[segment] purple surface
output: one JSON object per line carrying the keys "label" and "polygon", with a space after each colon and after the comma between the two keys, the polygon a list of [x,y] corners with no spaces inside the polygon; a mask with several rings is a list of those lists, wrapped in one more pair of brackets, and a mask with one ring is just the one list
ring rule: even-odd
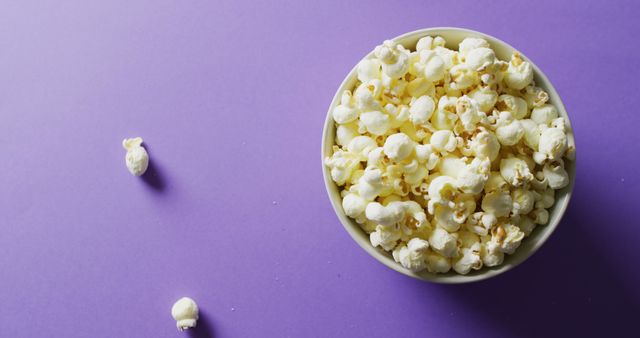
{"label": "purple surface", "polygon": [[[640,186],[637,170],[640,139],[637,84],[640,73],[638,2],[537,1],[488,5],[472,1],[451,3],[334,1],[324,3],[224,1],[21,1],[1,1],[0,23],[0,337],[245,337],[466,336],[508,336],[636,334],[640,298],[638,197]],[[421,27],[458,26],[486,32],[512,44],[541,66],[563,97],[577,137],[578,165],[575,194],[565,219],[545,246],[524,265],[495,279],[471,285],[447,286],[424,283],[396,273],[373,260],[351,240],[334,215],[323,187],[319,157],[321,131],[327,107],[338,85],[357,60],[383,40]],[[139,135],[145,139],[155,171],[145,181],[131,176],[125,168],[121,139]],[[184,294],[196,298],[203,311],[198,330],[179,334],[169,313],[172,303]]]}

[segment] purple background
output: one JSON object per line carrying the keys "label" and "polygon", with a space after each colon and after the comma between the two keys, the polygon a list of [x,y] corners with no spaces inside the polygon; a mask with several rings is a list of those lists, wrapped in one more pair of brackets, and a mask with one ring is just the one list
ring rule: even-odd
{"label": "purple background", "polygon": [[[640,294],[638,219],[640,186],[638,175],[640,50],[638,44],[640,2],[530,1],[433,3],[412,1],[370,3],[350,1],[308,2],[111,0],[107,1],[4,1],[0,6],[0,337],[220,337],[495,336],[556,334],[595,335],[607,333],[636,334]],[[575,129],[579,153],[575,194],[565,218],[547,244],[523,266],[489,281],[459,286],[434,285],[407,278],[374,261],[346,234],[330,206],[321,178],[320,138],[327,107],[343,77],[360,58],[381,41],[415,29],[436,26],[458,26],[482,31],[509,42],[538,63],[561,93]],[[145,179],[134,178],[124,167],[123,137],[143,136],[155,167]],[[203,310],[199,328],[190,333],[178,333],[169,312],[172,303],[184,294],[195,298]]]}

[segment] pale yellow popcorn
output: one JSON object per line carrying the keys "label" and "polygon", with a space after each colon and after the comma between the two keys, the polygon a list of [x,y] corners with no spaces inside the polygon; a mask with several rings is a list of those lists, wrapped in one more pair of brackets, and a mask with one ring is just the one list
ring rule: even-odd
{"label": "pale yellow popcorn", "polygon": [[149,163],[149,158],[148,154],[146,150],[142,145],[143,139],[139,137],[135,137],[137,138],[124,139],[122,143],[123,147],[127,152],[125,156],[125,163],[129,172],[135,176],[139,176],[143,175],[146,171],[148,167]]}
{"label": "pale yellow popcorn", "polygon": [[388,77],[397,78],[404,76],[409,68],[409,52],[401,45],[397,44],[393,41],[387,40],[382,45],[375,47],[374,53],[377,59],[380,60],[382,66],[382,70]]}
{"label": "pale yellow popcorn", "polygon": [[457,146],[457,141],[452,131],[446,130],[438,130],[432,134],[431,138],[430,143],[433,148],[441,153],[445,154],[449,152],[453,152]]}
{"label": "pale yellow popcorn", "polygon": [[388,136],[384,144],[384,152],[388,157],[394,161],[398,162],[403,160],[409,156],[412,152],[414,148],[414,143],[406,134],[402,133],[396,133]]}
{"label": "pale yellow popcorn", "polygon": [[450,258],[456,256],[458,249],[456,243],[457,240],[455,235],[449,233],[445,230],[436,226],[429,237],[429,242],[431,249],[444,257]]}
{"label": "pale yellow popcorn", "polygon": [[528,107],[527,103],[524,99],[507,94],[503,94],[498,97],[496,105],[499,110],[504,111],[509,111],[514,119],[521,119],[525,118],[528,114]]}
{"label": "pale yellow popcorn", "polygon": [[555,189],[561,189],[568,185],[569,181],[568,173],[566,171],[563,166],[557,163],[546,163],[543,168],[544,177],[546,178],[550,188]]}
{"label": "pale yellow popcorn", "polygon": [[409,118],[411,122],[415,125],[423,125],[428,123],[435,109],[435,101],[430,97],[425,95],[416,99],[411,105],[409,109]]}
{"label": "pale yellow popcorn", "polygon": [[356,169],[360,168],[360,160],[358,155],[350,152],[346,152],[342,150],[336,150],[331,157],[327,157],[325,160],[325,164],[331,169],[331,176],[334,182],[339,185],[344,185]]}
{"label": "pale yellow popcorn", "polygon": [[513,206],[512,213],[515,215],[526,215],[532,211],[535,203],[535,198],[533,192],[523,188],[519,188],[512,191],[511,195],[513,202]]}
{"label": "pale yellow popcorn", "polygon": [[467,57],[468,53],[475,49],[480,48],[488,48],[490,47],[489,43],[485,40],[480,38],[465,38],[459,45],[459,52],[462,56]]}
{"label": "pale yellow popcorn", "polygon": [[358,218],[364,213],[367,203],[368,202],[358,195],[354,193],[349,193],[343,197],[342,204],[343,209],[346,215],[352,218]]}
{"label": "pale yellow popcorn", "polygon": [[465,64],[459,64],[452,67],[449,72],[451,79],[450,88],[458,90],[462,90],[467,89],[478,83],[479,81],[478,73]]}
{"label": "pale yellow popcorn", "polygon": [[504,178],[506,182],[515,187],[520,187],[527,184],[529,182],[534,179],[534,177],[526,162],[520,159],[515,157],[507,158],[501,160],[500,165],[500,175]]}
{"label": "pale yellow popcorn", "polygon": [[427,241],[417,238],[413,238],[408,241],[406,245],[398,246],[393,252],[394,260],[399,263],[404,267],[412,271],[417,272],[421,271],[427,268],[426,257],[429,248],[429,244]]}
{"label": "pale yellow popcorn", "polygon": [[512,200],[510,195],[508,192],[500,191],[495,191],[489,193],[485,195],[482,201],[481,207],[484,212],[490,213],[497,217],[502,217],[507,216],[511,212],[512,204]]}
{"label": "pale yellow popcorn", "polygon": [[456,113],[461,124],[465,131],[469,132],[475,130],[477,124],[481,122],[486,115],[480,112],[479,107],[475,100],[472,99],[465,95],[459,98],[458,99],[456,105]]}
{"label": "pale yellow popcorn", "polygon": [[428,252],[426,255],[427,271],[434,273],[444,273],[448,272],[451,268],[451,264],[450,259],[445,257],[435,252]]}
{"label": "pale yellow popcorn", "polygon": [[383,135],[391,128],[391,124],[389,116],[379,111],[371,111],[360,114],[360,120],[363,125],[369,133],[377,136],[379,135]]}
{"label": "pale yellow popcorn", "polygon": [[495,61],[495,54],[493,50],[489,48],[484,47],[480,47],[469,51],[465,57],[465,63],[470,69],[481,72],[487,69],[493,65]]}
{"label": "pale yellow popcorn", "polygon": [[444,77],[445,71],[445,66],[444,62],[440,56],[434,51],[430,50],[423,50],[419,52],[419,60],[414,64],[415,70],[417,74],[422,76],[426,79],[431,82],[435,82],[440,81]]}
{"label": "pale yellow popcorn", "polygon": [[357,76],[359,81],[364,82],[377,79],[381,79],[381,62],[376,59],[364,59],[358,63],[357,70]]}
{"label": "pale yellow popcorn", "polygon": [[401,237],[401,232],[397,226],[385,226],[378,224],[373,232],[369,234],[370,241],[373,247],[381,247],[385,250],[389,251],[394,249]]}
{"label": "pale yellow popcorn", "polygon": [[499,142],[503,145],[508,146],[512,146],[518,143],[523,136],[525,131],[521,124],[519,120],[514,119],[510,112],[504,111],[500,113],[499,118],[497,122],[498,127],[496,129],[496,136]]}
{"label": "pale yellow popcorn", "polygon": [[498,96],[496,91],[492,90],[490,87],[486,86],[487,87],[480,87],[475,89],[468,94],[470,98],[474,100],[478,105],[478,109],[482,112],[486,113],[491,111],[498,100]]}
{"label": "pale yellow popcorn", "polygon": [[554,160],[559,160],[564,154],[567,149],[568,145],[567,138],[565,134],[561,129],[557,128],[548,128],[543,130],[540,136],[538,150],[540,153],[544,155],[544,158]]}
{"label": "pale yellow popcorn", "polygon": [[519,53],[515,53],[512,57],[509,63],[508,68],[504,75],[504,81],[507,85],[507,86],[516,90],[520,90],[524,88],[530,84],[533,79],[533,67],[529,62],[523,61]]}
{"label": "pale yellow popcorn", "polygon": [[497,138],[494,134],[490,132],[485,129],[480,129],[481,131],[474,136],[471,141],[469,146],[474,156],[482,158],[487,158],[491,161],[495,160],[499,153],[500,148],[500,144]]}
{"label": "pale yellow popcorn", "polygon": [[444,46],[446,42],[441,36],[431,37],[432,36],[427,36],[418,40],[416,47],[417,52],[424,50],[431,50],[436,48],[437,47],[444,47]]}

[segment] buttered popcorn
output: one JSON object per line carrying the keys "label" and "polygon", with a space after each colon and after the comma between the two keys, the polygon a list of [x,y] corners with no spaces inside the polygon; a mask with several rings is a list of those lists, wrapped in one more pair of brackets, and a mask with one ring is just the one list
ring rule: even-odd
{"label": "buttered popcorn", "polygon": [[533,82],[533,66],[516,52],[509,60],[499,60],[487,41],[477,38],[463,39],[457,51],[447,48],[444,38],[427,36],[417,42],[416,51],[387,40],[375,49],[372,57],[361,61],[356,68],[358,81],[354,87],[341,93],[341,100],[331,113],[337,128],[333,155],[324,159],[333,180],[341,188],[342,206],[346,215],[354,219],[369,236],[372,245],[390,253],[397,263],[414,272],[425,270],[434,273],[445,273],[452,270],[460,274],[502,264],[505,255],[513,254],[535,227],[549,222],[549,209],[555,203],[555,191],[568,185],[570,179],[564,164],[574,159],[575,149],[568,122],[559,115],[548,94]]}

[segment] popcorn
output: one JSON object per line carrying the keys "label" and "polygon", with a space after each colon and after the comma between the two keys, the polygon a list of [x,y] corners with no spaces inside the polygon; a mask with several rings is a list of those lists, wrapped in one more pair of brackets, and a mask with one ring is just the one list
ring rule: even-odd
{"label": "popcorn", "polygon": [[414,148],[414,143],[406,134],[402,133],[398,133],[388,136],[384,144],[384,152],[388,157],[394,161],[398,162],[403,160],[409,156],[412,152]]}
{"label": "popcorn", "polygon": [[360,160],[358,155],[350,152],[341,150],[336,150],[332,156],[325,159],[325,163],[331,170],[331,176],[334,182],[339,185],[344,185],[346,181],[350,178],[354,171],[360,167]]}
{"label": "popcorn", "polygon": [[[428,194],[430,198],[429,203],[430,206],[436,204],[450,205],[450,203],[453,199],[457,191],[456,181],[452,178],[448,176],[439,176],[432,180],[429,186],[428,190]],[[428,211],[432,214],[434,212]]]}
{"label": "popcorn", "polygon": [[433,148],[441,153],[453,152],[456,148],[457,144],[457,140],[452,132],[448,130],[439,130],[432,134],[431,138],[430,143]]}
{"label": "popcorn", "polygon": [[479,269],[484,265],[480,256],[480,251],[481,247],[479,242],[477,244],[470,248],[465,248],[461,249],[461,256],[453,263],[453,268],[457,273],[465,275],[469,273],[472,269],[477,270]]}
{"label": "popcorn", "polygon": [[348,123],[357,119],[359,114],[359,112],[353,104],[352,106],[352,96],[350,91],[345,90],[342,95],[341,100],[341,104],[334,108],[333,113],[333,118],[335,122],[339,124],[343,124]]}
{"label": "popcorn", "polygon": [[549,94],[533,82],[533,66],[516,53],[507,61],[499,60],[486,40],[466,37],[457,51],[446,48],[444,39],[436,36],[419,39],[415,50],[408,50],[392,41],[386,41],[374,50],[374,56],[359,62],[356,68],[358,83],[341,93],[339,103],[330,111],[336,126],[335,144],[331,155],[324,160],[332,178],[341,189],[342,205],[345,215],[353,219],[369,237],[372,245],[390,253],[403,268],[416,272],[446,273],[452,269],[459,274],[467,274],[475,270],[502,264],[506,255],[513,254],[537,225],[549,223],[549,209],[555,204],[555,191],[569,185],[569,177],[563,163],[575,158],[575,143],[568,122],[549,101]]}
{"label": "popcorn", "polygon": [[371,137],[365,136],[357,136],[352,139],[347,145],[347,149],[350,153],[359,155],[359,161],[367,161],[368,155],[373,149],[377,148],[377,144]]}
{"label": "popcorn", "polygon": [[500,249],[500,244],[495,241],[493,237],[487,236],[491,239],[485,242],[483,239],[480,253],[484,266],[491,267],[496,266],[502,264],[504,257],[504,253]]}
{"label": "popcorn", "polygon": [[434,273],[444,273],[448,272],[451,268],[451,264],[449,259],[438,254],[439,253],[430,252],[426,254],[426,262],[428,271]]}
{"label": "popcorn", "polygon": [[401,237],[401,234],[398,228],[394,226],[389,226],[377,225],[375,231],[370,233],[370,241],[373,247],[381,246],[384,250],[389,251],[394,249]]}
{"label": "popcorn", "polygon": [[418,40],[416,47],[417,52],[424,50],[431,50],[436,48],[437,47],[444,47],[445,43],[445,41],[442,37],[438,36],[435,37],[427,36]]}
{"label": "popcorn", "polygon": [[386,133],[391,127],[389,116],[379,111],[371,111],[360,114],[360,120],[368,132],[376,136],[382,135]]}
{"label": "popcorn", "polygon": [[358,128],[356,124],[346,124],[342,125],[338,125],[336,131],[336,144],[341,146],[345,146],[355,137],[359,135]]}
{"label": "popcorn", "polygon": [[481,122],[482,118],[486,115],[480,113],[478,105],[474,100],[465,95],[459,98],[458,99],[456,105],[456,113],[465,131],[473,131],[476,127],[477,124]]}
{"label": "popcorn", "polygon": [[537,209],[532,212],[532,216],[534,217],[534,223],[539,224],[545,224],[548,222],[549,216],[549,212],[545,209]]}
{"label": "popcorn", "polygon": [[381,79],[381,62],[376,59],[364,59],[358,63],[357,70],[357,74],[358,80],[364,83],[371,80]]}
{"label": "popcorn", "polygon": [[143,139],[139,137],[135,137],[137,138],[124,139],[122,143],[123,147],[127,152],[125,157],[125,161],[127,168],[131,174],[135,176],[139,176],[143,175],[146,171],[148,167],[149,162],[149,158],[148,154],[146,150],[142,145]]}
{"label": "popcorn", "polygon": [[358,195],[354,193],[349,193],[343,197],[342,204],[343,209],[347,216],[355,219],[360,217],[364,212],[368,202]]}
{"label": "popcorn", "polygon": [[[506,254],[510,254],[514,253],[516,249],[520,246],[521,242],[525,235],[516,225],[508,224],[501,227],[495,228],[493,229],[500,229],[506,234],[499,239],[500,246],[499,250]],[[497,231],[500,232],[500,230]]]}
{"label": "popcorn", "polygon": [[437,109],[432,116],[431,123],[433,127],[439,130],[452,130],[457,117],[456,113],[457,98],[454,97],[442,96],[439,100]]}
{"label": "popcorn", "polygon": [[493,214],[496,217],[503,217],[508,215],[511,211],[512,205],[512,201],[511,197],[507,192],[501,191],[494,191],[486,194],[482,200],[481,207],[483,211]]}
{"label": "popcorn", "polygon": [[457,185],[463,192],[471,194],[477,194],[481,192],[489,177],[490,167],[490,162],[488,158],[474,158],[471,163],[463,168],[457,176]]}
{"label": "popcorn", "polygon": [[479,48],[488,48],[490,47],[489,43],[485,40],[480,38],[465,38],[459,45],[459,52],[461,55],[466,57],[472,50]]}
{"label": "popcorn", "polygon": [[515,157],[510,158],[502,159],[500,163],[500,173],[504,180],[512,186],[517,187],[523,186],[529,182],[534,179],[534,177],[529,168],[526,162],[520,159]]}
{"label": "popcorn", "polygon": [[[358,194],[363,198],[370,201],[374,199],[382,193],[385,189],[386,185],[382,178],[382,173],[380,169],[373,167],[367,167],[362,175],[358,181]],[[335,179],[334,180],[338,185],[339,183]],[[333,172],[332,175],[333,178]]]}
{"label": "popcorn", "polygon": [[440,159],[433,148],[433,146],[429,144],[425,145],[417,144],[415,146],[415,151],[416,157],[420,163],[424,163],[429,171],[430,170],[434,169],[438,163],[439,159]]}
{"label": "popcorn", "polygon": [[533,78],[533,69],[532,65],[528,62],[524,61],[518,53],[515,53],[512,57],[509,63],[508,68],[504,75],[504,80],[508,87],[516,90],[520,90],[524,88],[532,82]]}
{"label": "popcorn", "polygon": [[538,125],[533,120],[529,119],[525,119],[519,121],[524,130],[524,134],[523,136],[525,145],[532,149],[537,149],[538,147],[541,131]]}
{"label": "popcorn", "polygon": [[422,76],[426,79],[431,82],[435,82],[439,81],[444,77],[445,71],[445,66],[444,62],[440,56],[434,51],[430,50],[421,50],[419,53],[419,60],[414,64],[415,72],[416,76]]}
{"label": "popcorn", "polygon": [[355,103],[356,108],[362,111],[382,110],[382,106],[378,100],[382,93],[382,84],[380,80],[371,80],[360,84],[356,89],[353,95],[353,99]]}
{"label": "popcorn", "polygon": [[510,95],[505,94],[498,97],[496,105],[498,109],[502,111],[506,111],[510,112],[514,119],[521,119],[525,118],[528,114],[528,107],[527,103],[524,99]]}
{"label": "popcorn", "polygon": [[500,113],[498,123],[499,126],[496,130],[496,136],[499,142],[503,145],[508,146],[512,146],[519,142],[519,141],[524,135],[524,129],[518,120],[513,119],[510,112],[505,111]]}
{"label": "popcorn", "polygon": [[493,90],[489,87],[480,87],[468,93],[468,96],[476,102],[480,111],[486,113],[490,111],[498,101],[498,97],[497,92]]}
{"label": "popcorn", "polygon": [[480,132],[475,135],[472,139],[470,143],[470,149],[474,156],[481,158],[487,158],[491,161],[497,158],[500,148],[500,143],[495,135],[482,128]]}
{"label": "popcorn", "polygon": [[434,111],[435,107],[435,102],[430,96],[424,95],[415,100],[411,105],[409,109],[409,118],[412,123],[416,125],[423,125],[428,123]]}
{"label": "popcorn", "polygon": [[530,191],[523,188],[519,188],[512,191],[511,195],[513,203],[512,213],[515,215],[525,215],[531,212],[533,208],[535,203],[535,199],[534,194]]}
{"label": "popcorn", "polygon": [[449,258],[454,257],[457,253],[456,237],[445,230],[437,227],[432,232],[428,240],[432,250],[445,257]]}
{"label": "popcorn", "polygon": [[399,45],[392,41],[388,40],[381,45],[375,48],[374,53],[376,57],[380,60],[382,67],[382,71],[388,76],[392,78],[398,78],[403,76],[409,70],[409,56],[408,51],[405,50],[403,46]]}
{"label": "popcorn", "polygon": [[400,246],[393,251],[393,256],[396,262],[400,263],[404,267],[412,271],[417,272],[424,270],[427,266],[426,259],[426,255],[428,252],[429,246],[428,242],[419,238],[413,238],[408,241],[406,246]]}
{"label": "popcorn", "polygon": [[478,83],[479,79],[477,72],[469,66],[465,64],[459,64],[452,67],[449,72],[450,73],[451,81],[450,85],[452,89],[463,90],[468,88]]}
{"label": "popcorn", "polygon": [[538,151],[545,156],[546,159],[556,160],[560,159],[567,149],[567,138],[565,134],[561,129],[557,128],[548,128],[543,130],[540,136],[539,142]]}
{"label": "popcorn", "polygon": [[408,83],[406,90],[410,96],[415,97],[419,97],[425,95],[429,97],[435,96],[435,87],[433,83],[427,80],[423,77],[417,77]]}
{"label": "popcorn", "polygon": [[538,124],[549,125],[552,121],[558,117],[558,113],[556,108],[549,104],[545,104],[541,106],[534,108],[531,113],[531,120]]}
{"label": "popcorn", "polygon": [[539,107],[543,105],[548,101],[549,97],[547,93],[539,87],[531,86],[527,86],[524,93],[523,97],[527,102],[529,107],[532,108]]}
{"label": "popcorn", "polygon": [[177,328],[181,331],[191,328],[196,327],[197,321],[199,317],[199,310],[197,305],[194,300],[188,297],[183,297],[177,301],[172,307],[171,312],[172,317],[176,320],[176,324]]}
{"label": "popcorn", "polygon": [[569,181],[568,173],[565,170],[563,166],[556,163],[548,163],[544,165],[543,170],[544,176],[547,181],[550,188],[555,189],[561,189],[568,185]]}
{"label": "popcorn", "polygon": [[470,69],[481,72],[485,70],[494,64],[495,60],[495,54],[493,50],[489,48],[485,47],[480,47],[471,50],[466,54],[465,59],[465,63]]}

